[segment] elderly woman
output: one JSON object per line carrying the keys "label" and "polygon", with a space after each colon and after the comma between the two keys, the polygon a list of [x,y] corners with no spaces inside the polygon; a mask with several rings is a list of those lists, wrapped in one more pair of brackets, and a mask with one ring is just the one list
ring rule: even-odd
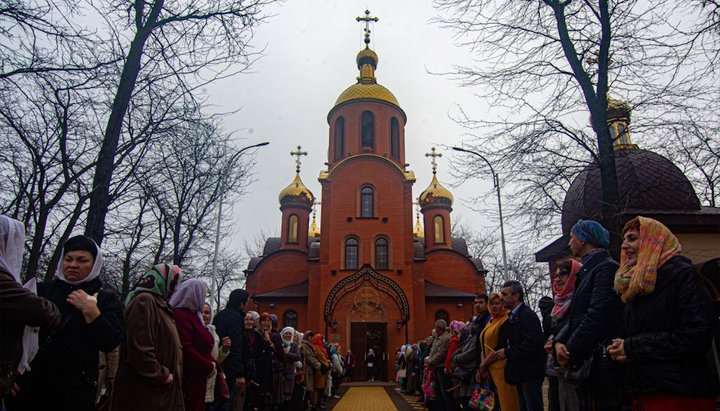
{"label": "elderly woman", "polygon": [[312,344],[315,352],[315,356],[321,365],[321,369],[314,373],[314,386],[316,394],[316,398],[320,398],[321,393],[325,390],[328,382],[328,375],[331,368],[324,345],[324,336],[321,334],[315,334],[312,338]]}
{"label": "elderly woman", "polygon": [[507,340],[503,330],[503,326],[506,322],[508,318],[508,312],[503,303],[503,298],[499,292],[495,292],[489,295],[489,311],[491,315],[491,319],[483,330],[480,335],[479,342],[481,347],[481,356],[480,373],[484,374],[488,372],[491,379],[494,384],[500,405],[500,408],[504,411],[511,411],[519,409],[518,397],[516,387],[505,382],[505,359],[500,359],[494,353],[500,349],[504,348]]}
{"label": "elderly woman", "polygon": [[56,328],[60,323],[60,313],[55,305],[21,286],[20,277],[24,248],[25,230],[21,222],[0,214],[0,335],[2,339],[0,346],[0,400],[7,395],[16,394],[15,379],[18,373],[23,373],[28,370],[29,364],[38,348],[37,335],[31,328],[39,327]]}
{"label": "elderly woman", "polygon": [[54,303],[59,308],[62,318],[60,327],[54,330],[47,327],[40,328],[40,350],[30,366],[32,371],[25,374],[19,385],[24,394],[18,400],[21,404],[11,404],[8,409],[37,410],[71,410],[78,411],[94,409],[98,375],[99,351],[110,352],[121,343],[122,307],[116,295],[103,289],[99,276],[103,261],[101,250],[92,239],[84,236],[74,236],[64,244],[61,259],[56,272],[56,278],[53,282],[38,285],[38,294]]}
{"label": "elderly woman", "polygon": [[208,287],[204,281],[197,279],[190,279],[180,284],[177,290],[168,301],[173,309],[182,346],[183,358],[183,379],[182,384],[186,411],[203,411],[205,407],[205,399],[207,379],[216,375],[216,368],[215,361],[212,356],[212,350],[215,342],[213,336],[207,329],[201,318],[201,313]]}
{"label": "elderly woman", "polygon": [[263,320],[270,323],[269,314],[265,313],[258,315],[255,311],[250,311],[246,314],[245,325],[245,337],[247,346],[246,351],[246,363],[245,368],[248,393],[246,399],[246,409],[264,409],[269,399],[270,394],[272,390],[272,373],[273,347],[271,342],[269,329],[266,331],[258,328]]}
{"label": "elderly woman", "polygon": [[143,274],[126,298],[125,325],[120,352],[120,360],[114,388],[112,410],[117,411],[184,410],[181,382],[183,377],[181,341],[177,332],[173,312],[166,301],[175,290],[181,277],[181,268],[175,265],[158,264]]}
{"label": "elderly woman", "polygon": [[282,339],[278,330],[278,317],[274,314],[262,313],[260,323],[263,333],[268,333],[272,347],[272,386],[268,400],[272,408],[278,408],[284,401],[284,369],[286,362]]}
{"label": "elderly woman", "polygon": [[282,345],[284,353],[286,359],[286,363],[283,369],[283,386],[282,390],[285,407],[287,409],[292,409],[290,402],[295,388],[296,364],[301,358],[299,345],[294,340],[296,332],[293,327],[284,327],[280,333],[282,341]]}
{"label": "elderly woman", "polygon": [[320,373],[321,371],[321,364],[316,355],[312,341],[314,337],[314,334],[310,329],[304,333],[302,341],[300,343],[304,377],[306,391],[310,394],[310,402],[312,407],[316,407],[318,402],[317,391],[315,388],[315,374]]}
{"label": "elderly woman", "polygon": [[698,272],[688,259],[679,255],[681,247],[677,239],[662,223],[649,218],[637,217],[624,225],[620,267],[615,277],[615,289],[625,304],[623,319],[623,338],[614,339],[608,350],[614,360],[625,363],[625,386],[633,396],[638,408],[648,411],[661,410],[714,410],[718,386],[706,357],[717,324],[712,305]]}

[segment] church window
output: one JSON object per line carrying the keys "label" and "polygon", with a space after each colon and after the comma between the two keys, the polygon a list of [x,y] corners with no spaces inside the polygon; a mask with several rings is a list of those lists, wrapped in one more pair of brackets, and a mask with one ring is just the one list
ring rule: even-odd
{"label": "church window", "polygon": [[374,127],[374,116],[372,112],[368,111],[364,111],[361,116],[361,143],[362,147],[374,148]]}
{"label": "church window", "polygon": [[358,240],[354,238],[348,238],[345,242],[345,269],[358,269]]}
{"label": "church window", "polygon": [[449,320],[449,316],[447,312],[448,311],[443,310],[438,310],[435,314],[435,319],[436,321],[441,319],[446,321],[447,324]]}
{"label": "church window", "polygon": [[375,261],[376,269],[381,270],[386,270],[389,268],[388,263],[388,243],[387,239],[383,238],[378,238],[375,243]]}
{"label": "church window", "polygon": [[283,318],[284,327],[290,327],[297,328],[297,314],[295,311],[289,310],[284,313]]}
{"label": "church window", "polygon": [[445,243],[444,234],[444,221],[442,216],[435,216],[433,220],[434,224],[434,243]]}
{"label": "church window", "polygon": [[399,124],[397,119],[394,116],[391,120],[391,137],[390,141],[391,147],[391,157],[399,161]]}
{"label": "church window", "polygon": [[344,133],[344,117],[340,117],[335,121],[334,140],[334,159],[337,160],[341,159],[344,155],[344,142],[345,138]]}
{"label": "church window", "polygon": [[370,187],[363,187],[361,190],[361,210],[360,217],[374,217],[374,190]]}
{"label": "church window", "polygon": [[298,243],[298,216],[293,214],[289,217],[288,226],[288,243]]}

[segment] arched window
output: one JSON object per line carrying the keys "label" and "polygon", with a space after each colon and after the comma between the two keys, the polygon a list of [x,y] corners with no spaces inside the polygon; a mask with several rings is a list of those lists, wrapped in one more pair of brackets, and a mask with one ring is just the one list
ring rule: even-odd
{"label": "arched window", "polygon": [[344,117],[340,117],[335,121],[334,140],[334,159],[336,160],[341,159],[344,155]]}
{"label": "arched window", "polygon": [[388,243],[387,239],[383,238],[378,238],[375,243],[375,263],[376,269],[381,270],[386,270],[389,268],[388,263]]}
{"label": "arched window", "polygon": [[390,141],[391,149],[391,157],[399,160],[399,124],[397,119],[394,116],[391,120],[391,137]]}
{"label": "arched window", "polygon": [[298,243],[298,216],[293,214],[289,217],[288,226],[288,243]]}
{"label": "arched window", "polygon": [[374,217],[374,190],[370,187],[363,187],[361,190],[361,210],[360,217]]}
{"label": "arched window", "polygon": [[284,313],[283,317],[283,321],[284,327],[290,327],[297,328],[297,314],[294,310],[289,310]]}
{"label": "arched window", "polygon": [[442,216],[434,216],[433,223],[434,221],[434,243],[445,243],[444,234],[444,222]]}
{"label": "arched window", "polygon": [[361,116],[361,146],[363,147],[374,148],[374,116],[372,112],[368,111],[364,111]]}
{"label": "arched window", "polygon": [[348,238],[345,242],[345,269],[358,269],[358,240],[354,238]]}
{"label": "arched window", "polygon": [[445,320],[448,324],[449,316],[446,310],[438,310],[435,314],[435,319],[436,321],[440,319]]}

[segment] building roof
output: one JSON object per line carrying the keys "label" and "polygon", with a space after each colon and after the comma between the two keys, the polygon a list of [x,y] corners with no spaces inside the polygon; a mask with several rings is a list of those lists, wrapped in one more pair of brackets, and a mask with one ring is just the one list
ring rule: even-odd
{"label": "building roof", "polygon": [[256,299],[261,298],[306,298],[308,297],[308,280],[300,283],[277,289],[265,293],[253,295],[252,298]]}
{"label": "building roof", "polygon": [[[668,159],[656,153],[641,149],[623,149],[614,151],[618,184],[618,204],[622,205],[621,213],[628,214],[628,210],[682,210],[686,212],[693,210],[698,211],[702,208],[691,184],[685,175]],[[563,204],[562,219],[562,233],[567,234],[578,219],[589,219],[600,220],[602,213],[602,200],[600,170],[598,164],[592,164],[579,173],[568,190]]]}
{"label": "building roof", "polygon": [[425,281],[425,298],[474,298],[476,295],[467,292],[447,287],[432,283],[428,281]]}

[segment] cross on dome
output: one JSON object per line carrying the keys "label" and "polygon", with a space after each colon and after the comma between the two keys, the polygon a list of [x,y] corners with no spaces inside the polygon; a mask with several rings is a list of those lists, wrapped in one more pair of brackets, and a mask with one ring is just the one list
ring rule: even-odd
{"label": "cross on dome", "polygon": [[430,154],[429,152],[424,155],[427,157],[432,157],[431,163],[432,165],[432,170],[433,174],[436,174],[437,163],[436,162],[436,158],[441,157],[442,157],[442,153],[436,153],[436,148],[432,146]]}
{"label": "cross on dome", "polygon": [[297,151],[291,151],[289,155],[297,157],[296,158],[296,172],[299,173],[300,171],[301,163],[301,159],[300,161],[301,156],[307,156],[309,152],[305,151],[301,151],[301,147],[299,144],[297,147]]}
{"label": "cross on dome", "polygon": [[364,30],[365,34],[364,37],[364,41],[366,45],[369,45],[370,41],[370,22],[376,22],[380,21],[378,17],[370,17],[370,11],[366,9],[365,13],[365,17],[356,17],[356,21],[361,22],[361,21],[365,23],[365,27]]}

